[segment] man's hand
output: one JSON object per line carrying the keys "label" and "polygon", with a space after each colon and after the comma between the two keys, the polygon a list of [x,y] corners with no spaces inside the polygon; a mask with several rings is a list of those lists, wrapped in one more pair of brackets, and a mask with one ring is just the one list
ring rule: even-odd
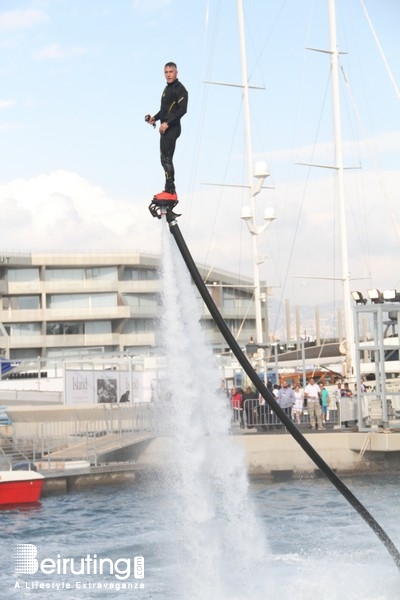
{"label": "man's hand", "polygon": [[145,117],[145,121],[149,124],[154,126],[152,127],[155,127],[155,121],[154,117],[149,114],[148,113]]}
{"label": "man's hand", "polygon": [[165,132],[168,128],[169,126],[167,122],[163,122],[160,126],[159,129],[160,134],[166,133]]}

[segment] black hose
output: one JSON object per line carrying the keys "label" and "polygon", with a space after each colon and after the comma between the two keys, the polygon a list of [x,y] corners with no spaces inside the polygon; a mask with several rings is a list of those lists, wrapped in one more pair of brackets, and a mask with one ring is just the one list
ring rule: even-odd
{"label": "black hose", "polygon": [[400,552],[383,529],[371,514],[329,466],[307,440],[279,405],[272,394],[260,379],[241,349],[225,322],[208,291],[196,266],[175,219],[169,219],[167,214],[167,220],[172,234],[194,282],[216,324],[236,358],[243,368],[249,378],[270,407],[293,437],[317,466],[347,500],[372,529],[387,549],[400,571]]}

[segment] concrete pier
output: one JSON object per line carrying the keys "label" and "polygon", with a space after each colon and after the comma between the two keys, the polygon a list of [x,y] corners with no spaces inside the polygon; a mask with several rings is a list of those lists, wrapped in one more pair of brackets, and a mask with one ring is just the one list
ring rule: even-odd
{"label": "concrete pier", "polygon": [[[40,460],[36,462],[37,469],[45,476],[42,497],[55,493],[67,493],[82,489],[89,489],[98,485],[125,485],[140,481],[144,477],[152,479],[172,465],[172,439],[167,437],[148,439],[142,446],[142,451],[137,455],[138,444],[132,443],[132,460],[127,459],[127,447],[121,448],[122,456],[115,455],[115,461],[95,466],[86,460],[80,460],[75,456],[75,460],[53,456],[51,460]],[[368,475],[387,475],[400,472],[400,433],[383,432],[375,433],[362,433],[351,431],[333,431],[331,432],[310,432],[304,436],[333,470],[341,477],[346,477],[359,474]],[[232,442],[242,450],[250,479],[284,480],[320,476],[321,472],[294,439],[287,433],[248,433],[232,435]]]}
{"label": "concrete pier", "polygon": [[[379,473],[400,471],[400,433],[385,432],[363,433],[342,430],[338,431],[311,432],[304,435],[306,439],[337,474],[353,474],[362,472]],[[319,469],[289,433],[250,433],[232,436],[233,442],[243,450],[248,473],[252,477],[271,477],[280,472],[289,474],[293,477],[300,477],[306,475],[314,475]],[[171,441],[167,438],[154,438],[148,445],[138,460],[138,464],[146,470],[158,469],[169,464],[171,460]]]}

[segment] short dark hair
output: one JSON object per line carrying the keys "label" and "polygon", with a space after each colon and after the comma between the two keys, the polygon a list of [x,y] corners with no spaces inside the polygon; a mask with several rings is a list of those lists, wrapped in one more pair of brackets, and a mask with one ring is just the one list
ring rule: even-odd
{"label": "short dark hair", "polygon": [[177,67],[176,63],[172,62],[168,62],[166,63],[164,68],[167,67],[171,67],[177,69]]}

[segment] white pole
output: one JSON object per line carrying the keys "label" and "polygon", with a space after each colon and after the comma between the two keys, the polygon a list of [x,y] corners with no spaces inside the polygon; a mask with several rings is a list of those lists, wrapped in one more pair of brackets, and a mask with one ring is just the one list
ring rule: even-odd
{"label": "white pole", "polygon": [[246,57],[244,22],[243,5],[242,0],[237,0],[237,5],[239,29],[241,58],[242,76],[244,113],[245,120],[246,148],[247,164],[251,206],[252,212],[252,221],[254,232],[252,232],[253,270],[254,284],[254,295],[255,307],[256,329],[256,343],[263,344],[261,301],[258,255],[258,246],[256,228],[256,209],[255,196],[253,190],[253,164],[251,134],[249,97],[249,91]]}
{"label": "white pole", "polygon": [[329,6],[330,44],[330,50],[332,73],[332,95],[334,127],[335,155],[335,168],[338,199],[341,257],[344,306],[345,332],[347,364],[347,376],[351,376],[354,368],[355,347],[354,342],[354,328],[351,311],[350,298],[350,274],[348,260],[347,233],[344,194],[342,146],[339,89],[338,64],[338,54],[336,30],[335,0],[328,0]]}

